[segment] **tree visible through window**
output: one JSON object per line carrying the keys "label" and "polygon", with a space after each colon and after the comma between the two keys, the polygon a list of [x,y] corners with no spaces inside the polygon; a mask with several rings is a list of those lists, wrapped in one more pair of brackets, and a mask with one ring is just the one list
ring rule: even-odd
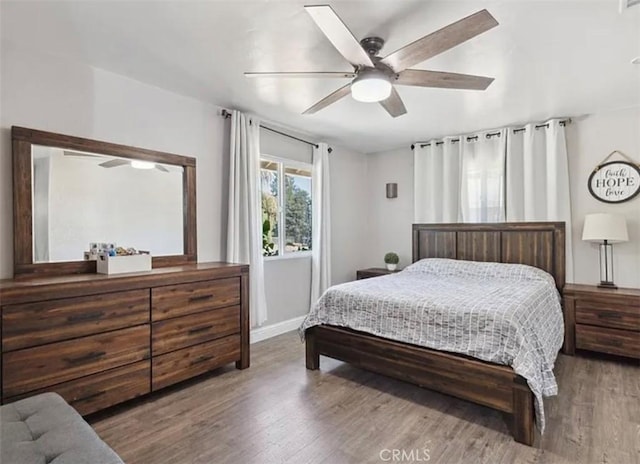
{"label": "tree visible through window", "polygon": [[266,161],[261,161],[261,186],[262,208],[262,226],[263,256],[275,256],[279,254],[278,226],[279,212],[279,174],[278,163]]}
{"label": "tree visible through window", "polygon": [[311,167],[305,164],[284,162],[267,159],[262,159],[261,164],[262,225],[263,247],[263,256],[281,256],[285,254],[311,250],[312,238],[312,192]]}

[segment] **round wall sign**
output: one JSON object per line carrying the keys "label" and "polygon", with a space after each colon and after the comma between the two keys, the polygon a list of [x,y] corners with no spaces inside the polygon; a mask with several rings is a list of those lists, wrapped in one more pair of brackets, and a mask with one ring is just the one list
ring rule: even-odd
{"label": "round wall sign", "polygon": [[627,201],[636,196],[640,191],[640,169],[638,166],[626,161],[611,161],[601,165],[593,171],[588,180],[588,188],[590,193],[598,200],[608,203],[619,203]]}

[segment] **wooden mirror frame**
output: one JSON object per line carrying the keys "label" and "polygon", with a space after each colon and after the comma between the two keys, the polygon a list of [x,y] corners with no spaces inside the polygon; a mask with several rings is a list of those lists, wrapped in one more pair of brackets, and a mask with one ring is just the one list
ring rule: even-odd
{"label": "wooden mirror frame", "polygon": [[183,233],[184,251],[182,255],[152,257],[152,267],[157,268],[185,264],[197,261],[196,179],[196,162],[195,158],[139,148],[14,126],[12,130],[13,173],[14,267],[15,278],[69,274],[96,273],[96,261],[76,261],[45,263],[33,263],[32,173],[31,158],[33,145],[39,145],[97,153],[131,159],[135,159],[179,166],[183,166]]}

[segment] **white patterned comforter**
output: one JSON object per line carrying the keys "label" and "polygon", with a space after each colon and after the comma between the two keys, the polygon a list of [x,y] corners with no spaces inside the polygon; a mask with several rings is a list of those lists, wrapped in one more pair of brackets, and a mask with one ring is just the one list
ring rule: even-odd
{"label": "white patterned comforter", "polygon": [[486,361],[511,366],[515,372],[525,378],[535,396],[538,428],[543,432],[545,423],[542,397],[557,395],[557,386],[553,372],[554,362],[563,342],[564,327],[559,295],[552,276],[537,268],[515,264],[489,263],[442,259],[424,259],[395,274],[337,285],[328,289],[313,307],[300,328],[302,338],[306,329],[323,324],[346,327],[390,339],[440,350],[468,355]]}

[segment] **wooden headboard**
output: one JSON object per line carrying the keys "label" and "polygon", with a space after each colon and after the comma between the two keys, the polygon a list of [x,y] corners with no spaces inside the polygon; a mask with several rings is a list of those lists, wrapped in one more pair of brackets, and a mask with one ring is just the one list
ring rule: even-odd
{"label": "wooden headboard", "polygon": [[413,262],[426,258],[445,258],[465,260],[524,264],[543,269],[554,277],[557,287],[561,292],[565,282],[565,222],[524,222],[520,223],[490,223],[413,224]]}

